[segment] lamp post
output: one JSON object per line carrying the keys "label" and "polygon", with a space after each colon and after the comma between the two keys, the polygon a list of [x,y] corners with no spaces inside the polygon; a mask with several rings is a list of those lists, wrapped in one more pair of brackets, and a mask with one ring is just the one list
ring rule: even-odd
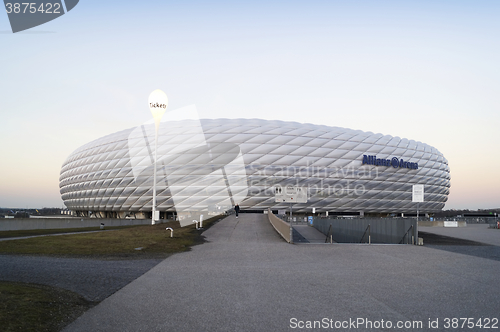
{"label": "lamp post", "polygon": [[155,143],[154,166],[153,190],[152,213],[152,225],[155,225],[156,215],[156,177],[157,151],[158,131],[161,119],[165,112],[168,104],[168,99],[165,93],[158,89],[152,92],[149,97],[148,102],[151,112],[155,121]]}

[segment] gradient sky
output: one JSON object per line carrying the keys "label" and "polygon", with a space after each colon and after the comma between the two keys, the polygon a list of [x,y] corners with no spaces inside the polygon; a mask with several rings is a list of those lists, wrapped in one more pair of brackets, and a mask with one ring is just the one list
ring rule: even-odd
{"label": "gradient sky", "polygon": [[53,21],[23,32],[12,34],[6,12],[0,16],[0,207],[63,207],[59,192],[59,174],[62,163],[77,147],[102,136],[141,124],[151,117],[147,104],[149,93],[159,87],[169,95],[169,109],[195,104],[202,118],[255,118],[284,120],[344,127],[408,138],[434,146],[448,159],[451,170],[451,192],[445,208],[500,208],[500,65],[500,1],[494,1],[215,1],[108,1],[82,0],[72,11]]}

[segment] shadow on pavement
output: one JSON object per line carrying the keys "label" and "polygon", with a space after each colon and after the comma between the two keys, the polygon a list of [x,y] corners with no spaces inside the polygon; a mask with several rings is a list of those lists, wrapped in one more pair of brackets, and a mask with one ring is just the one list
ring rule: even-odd
{"label": "shadow on pavement", "polygon": [[475,241],[451,237],[424,232],[419,231],[419,237],[424,238],[424,246],[431,248],[452,252],[467,255],[499,261],[500,261],[500,247],[487,244]]}
{"label": "shadow on pavement", "polygon": [[293,229],[293,234],[292,232],[293,237],[293,241],[295,244],[300,243],[310,243],[310,241],[308,240],[303,236],[295,229]]}

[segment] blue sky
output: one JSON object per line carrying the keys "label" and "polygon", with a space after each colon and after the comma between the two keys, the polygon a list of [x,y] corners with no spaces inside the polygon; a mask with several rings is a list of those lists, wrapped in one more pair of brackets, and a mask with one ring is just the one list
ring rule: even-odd
{"label": "blue sky", "polygon": [[103,1],[83,0],[71,11],[52,22],[12,35],[7,15],[0,15],[0,157],[0,206],[21,207],[62,206],[58,185],[60,166],[71,152],[89,141],[142,123],[151,117],[146,102],[150,92],[159,88],[169,95],[169,110],[195,104],[202,117],[277,119],[345,127],[409,138],[435,146],[449,160],[452,178],[451,192],[446,208],[500,208],[500,178],[497,173],[499,163],[500,85],[499,1],[261,1],[243,2],[215,1],[210,3],[189,1]]}

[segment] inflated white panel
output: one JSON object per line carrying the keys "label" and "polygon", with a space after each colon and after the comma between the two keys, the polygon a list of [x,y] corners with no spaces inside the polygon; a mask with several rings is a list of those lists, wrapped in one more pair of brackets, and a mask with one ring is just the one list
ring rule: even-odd
{"label": "inflated white panel", "polygon": [[[305,204],[294,204],[294,210],[310,212],[313,206],[318,211],[408,212],[417,209],[411,198],[412,184],[424,184],[426,202],[420,204],[420,211],[431,212],[441,210],[447,200],[450,186],[450,171],[447,161],[439,151],[426,144],[402,138],[335,127],[288,122],[253,119],[204,119],[200,120],[170,121],[167,127],[160,127],[158,142],[157,202],[159,211],[187,210],[209,205],[226,206],[238,201],[243,209],[287,209],[288,205],[274,202],[274,185],[297,185],[308,189],[309,201]],[[60,189],[63,201],[69,209],[83,211],[151,211],[152,202],[154,131],[152,125],[143,125],[106,136],[84,145],[73,152],[63,164],[60,177]],[[418,169],[369,164],[363,165],[363,155],[391,161],[394,157],[418,165]]]}

